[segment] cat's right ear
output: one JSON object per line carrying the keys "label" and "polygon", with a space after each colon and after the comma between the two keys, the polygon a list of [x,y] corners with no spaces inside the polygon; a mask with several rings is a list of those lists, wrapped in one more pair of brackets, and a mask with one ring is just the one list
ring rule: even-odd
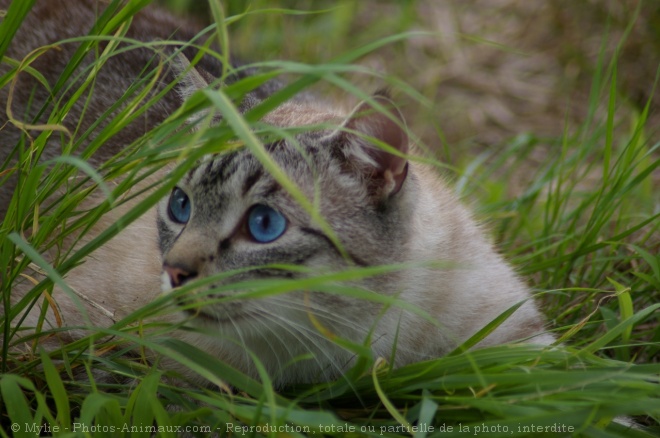
{"label": "cat's right ear", "polygon": [[369,100],[360,104],[345,121],[342,126],[344,153],[365,177],[369,184],[370,192],[380,198],[386,198],[395,194],[401,189],[407,176],[408,162],[405,156],[409,151],[409,139],[405,128],[405,124],[402,114],[386,94],[378,93]]}

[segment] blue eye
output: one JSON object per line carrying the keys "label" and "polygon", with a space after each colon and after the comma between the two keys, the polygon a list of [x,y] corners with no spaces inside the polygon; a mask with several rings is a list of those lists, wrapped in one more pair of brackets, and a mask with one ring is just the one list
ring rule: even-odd
{"label": "blue eye", "polygon": [[272,208],[265,205],[258,204],[253,207],[250,212],[248,218],[248,228],[251,235],[257,242],[264,243],[272,242],[280,237],[286,229],[287,222],[284,216],[280,213]]}
{"label": "blue eye", "polygon": [[168,208],[168,214],[173,221],[183,224],[187,223],[190,217],[191,211],[191,206],[189,198],[184,191],[177,187],[175,187],[170,196]]}

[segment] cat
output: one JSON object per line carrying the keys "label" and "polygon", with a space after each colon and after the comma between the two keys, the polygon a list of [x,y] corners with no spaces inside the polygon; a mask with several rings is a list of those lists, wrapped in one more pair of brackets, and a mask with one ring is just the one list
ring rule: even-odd
{"label": "cat", "polygon": [[[522,279],[494,248],[483,229],[433,168],[416,161],[402,115],[386,93],[376,93],[348,113],[320,99],[300,98],[283,103],[260,119],[263,124],[283,129],[314,125],[307,131],[265,143],[266,159],[245,147],[201,158],[157,206],[133,222],[65,276],[68,285],[81,296],[88,320],[70,296],[55,288],[53,295],[63,322],[50,309],[45,318],[51,327],[76,327],[58,334],[58,343],[87,335],[86,325],[108,327],[123,316],[167,294],[177,310],[163,320],[184,326],[170,335],[198,348],[253,377],[260,378],[250,352],[262,363],[276,386],[336,379],[352,365],[356,354],[333,341],[337,337],[369,346],[375,358],[383,357],[398,366],[446,355],[516,303],[523,304],[477,346],[486,346],[522,340],[548,346],[555,341]],[[197,90],[211,88],[223,65],[204,59],[191,70],[188,63],[195,55],[188,52],[172,60],[163,85],[179,77],[181,83],[145,114],[145,123],[135,123],[104,145],[90,161],[95,167],[163,120]],[[93,0],[57,1],[36,4],[8,55],[20,59],[33,48],[85,32],[102,6]],[[93,121],[134,82],[146,65],[153,63],[153,54],[143,49],[104,66],[98,83],[117,81],[122,85],[97,92],[87,113],[76,107],[67,119],[74,124],[80,116]],[[190,40],[200,28],[151,7],[136,16],[131,36],[144,41],[173,37]],[[309,280],[319,275],[348,270],[356,274],[351,279],[309,289],[249,296],[250,290],[265,281]],[[74,48],[63,48],[33,67],[54,82]],[[267,98],[280,85],[270,84],[254,91],[240,108],[243,112]],[[110,225],[138,199],[104,216],[83,242]],[[15,114],[26,113],[22,106],[34,82],[21,83],[13,96]],[[171,359],[162,357],[162,364],[194,380],[202,379]],[[30,285],[12,285],[12,300],[17,300]],[[77,27],[62,26],[64,4]],[[19,141],[15,134],[4,134],[3,150]],[[390,266],[376,275],[359,275],[361,268],[371,269]],[[27,314],[24,326],[36,325],[37,311]],[[285,177],[267,170],[264,162],[276,164]],[[328,287],[349,287],[353,294],[328,291]],[[288,189],[285,179],[294,184],[304,202]],[[7,183],[0,190],[6,201],[10,194]],[[33,102],[45,102],[48,96],[37,94]],[[355,290],[362,291],[366,298],[356,298]],[[55,143],[51,155],[60,153]],[[152,179],[165,178],[161,172]]]}

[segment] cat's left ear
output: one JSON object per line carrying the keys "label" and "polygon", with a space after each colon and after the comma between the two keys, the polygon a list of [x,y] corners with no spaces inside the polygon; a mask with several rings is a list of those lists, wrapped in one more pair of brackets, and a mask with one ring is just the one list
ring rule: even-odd
{"label": "cat's left ear", "polygon": [[[178,93],[182,101],[184,101],[196,92],[205,88],[215,82],[217,78],[199,66],[191,66],[190,62],[183,52],[179,52],[171,63],[175,74],[180,78],[177,87]],[[239,112],[244,113],[260,102],[252,92],[248,92],[242,99],[238,106]],[[192,124],[201,117],[193,117],[188,121]],[[218,122],[221,116],[216,116],[213,122]],[[206,111],[200,115],[205,115]]]}
{"label": "cat's left ear", "polygon": [[367,178],[372,192],[379,197],[386,198],[399,192],[406,178],[408,169],[408,162],[405,156],[409,150],[409,139],[405,128],[405,124],[402,114],[385,94],[375,94],[371,100],[360,103],[343,124],[343,134],[348,148],[345,152],[349,158],[355,158],[360,169]]}
{"label": "cat's left ear", "polygon": [[176,55],[171,64],[176,75],[180,77],[180,81],[178,85],[178,91],[183,101],[184,100],[191,96],[194,92],[207,87],[216,79],[211,74],[200,68],[191,66],[187,57],[181,52]]}

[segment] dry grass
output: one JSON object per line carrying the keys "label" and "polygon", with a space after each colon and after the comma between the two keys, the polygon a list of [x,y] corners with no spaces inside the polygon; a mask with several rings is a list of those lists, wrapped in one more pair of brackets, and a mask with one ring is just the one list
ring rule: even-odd
{"label": "dry grass", "polygon": [[[493,144],[524,132],[532,132],[539,136],[561,136],[567,122],[570,127],[580,126],[588,113],[590,88],[601,56],[607,64],[620,44],[619,73],[620,92],[631,112],[641,110],[651,96],[658,64],[658,57],[640,55],[660,52],[660,40],[653,38],[652,21],[660,19],[660,10],[649,2],[644,5],[627,38],[625,29],[635,18],[636,8],[625,7],[619,2],[574,2],[558,0],[546,2],[530,2],[510,0],[471,0],[460,2],[424,2],[419,5],[420,15],[428,28],[439,32],[438,38],[428,38],[415,48],[414,65],[425,66],[410,81],[417,83],[439,103],[437,113],[445,123],[444,129],[448,139],[455,141],[471,138],[482,144]],[[660,95],[655,95],[655,105],[660,104]]]}

